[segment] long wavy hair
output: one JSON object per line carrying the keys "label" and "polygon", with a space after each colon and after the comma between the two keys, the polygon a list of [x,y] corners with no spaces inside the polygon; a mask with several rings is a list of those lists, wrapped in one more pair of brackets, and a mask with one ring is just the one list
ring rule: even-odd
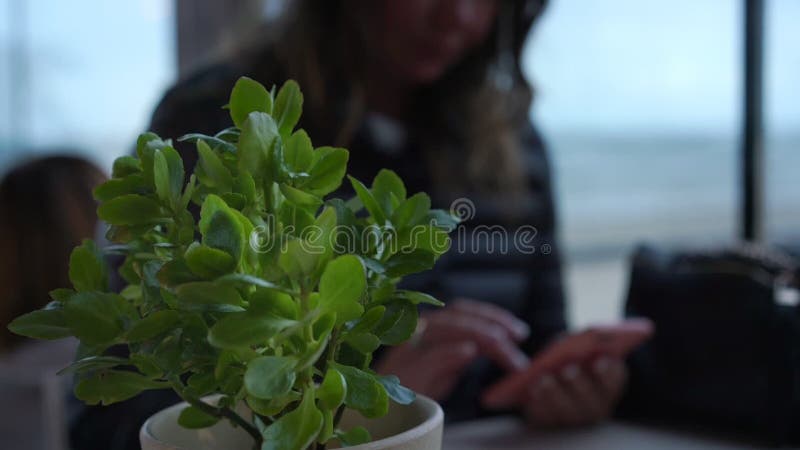
{"label": "long wavy hair", "polygon": [[[520,63],[521,50],[531,25],[543,9],[544,0],[498,0],[498,19],[488,38],[447,71],[439,80],[418,90],[406,128],[420,145],[436,184],[433,188],[446,192],[471,192],[517,196],[526,192],[519,137],[520,128],[526,123],[533,91],[523,76]],[[360,32],[359,21],[369,20],[358,7],[360,0],[294,0],[278,23],[272,23],[247,44],[241,46],[239,55],[246,60],[274,62],[276,57],[285,71],[283,75],[298,79],[306,93],[307,119],[316,133],[333,140],[336,145],[348,146],[367,112],[364,93],[365,73],[361,56],[367,37]],[[258,57],[266,45],[274,58]],[[275,67],[260,67],[256,73],[274,71]],[[270,45],[278,39],[281,45]]]}

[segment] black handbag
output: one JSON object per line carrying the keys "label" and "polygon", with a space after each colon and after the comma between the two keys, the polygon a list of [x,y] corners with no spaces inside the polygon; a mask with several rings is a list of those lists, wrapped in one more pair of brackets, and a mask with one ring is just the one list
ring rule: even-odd
{"label": "black handbag", "polygon": [[629,357],[630,376],[629,388],[623,402],[622,413],[632,418],[684,423],[696,427],[746,433],[774,444],[797,442],[800,435],[800,319],[797,306],[798,262],[789,255],[757,246],[743,245],[735,248],[700,252],[671,252],[642,245],[634,252],[628,297],[625,307],[626,316],[646,317],[654,322],[656,331],[652,339]]}

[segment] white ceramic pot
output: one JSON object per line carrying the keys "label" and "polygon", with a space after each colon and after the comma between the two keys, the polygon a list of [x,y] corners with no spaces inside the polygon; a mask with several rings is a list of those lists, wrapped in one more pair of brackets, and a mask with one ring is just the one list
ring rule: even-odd
{"label": "white ceramic pot", "polygon": [[[406,406],[392,403],[388,414],[380,419],[365,419],[356,412],[348,410],[343,417],[340,426],[345,429],[358,425],[364,425],[370,431],[373,441],[362,445],[348,447],[348,450],[441,450],[444,415],[439,405],[427,397],[417,396],[416,402]],[[215,425],[206,429],[194,430],[185,429],[178,425],[177,420],[180,413],[188,404],[182,403],[165,409],[150,417],[143,425],[140,431],[140,440],[143,450],[253,450],[253,439],[241,429],[234,428],[226,421],[221,421]]]}

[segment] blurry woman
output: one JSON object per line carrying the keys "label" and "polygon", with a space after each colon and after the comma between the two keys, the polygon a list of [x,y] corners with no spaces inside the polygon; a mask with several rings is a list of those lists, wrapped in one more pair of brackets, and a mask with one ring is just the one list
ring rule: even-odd
{"label": "blurry woman", "polygon": [[0,237],[2,256],[0,262],[0,351],[8,351],[25,339],[8,331],[6,327],[13,318],[42,307],[50,301],[48,291],[69,286],[68,263],[71,250],[84,239],[94,237],[97,224],[96,203],[92,195],[93,188],[104,181],[106,177],[101,170],[86,160],[68,156],[51,156],[26,163],[14,169],[5,176],[0,184]]}
{"label": "blurry woman", "polygon": [[66,448],[65,392],[69,379],[57,376],[55,372],[71,363],[78,343],[73,339],[43,342],[29,341],[8,331],[7,326],[14,318],[42,307],[51,301],[48,294],[51,290],[69,286],[68,263],[71,250],[84,239],[94,237],[97,224],[95,203],[91,190],[106,179],[102,171],[85,160],[67,156],[50,156],[24,164],[14,169],[3,178],[0,184],[0,394],[3,399],[0,409],[0,431],[5,447],[23,450]]}
{"label": "blurry woman", "polygon": [[[150,129],[163,136],[176,137],[188,132],[213,133],[230,125],[227,111],[220,109],[237,78],[245,74],[269,86],[294,77],[305,93],[304,115],[300,124],[318,144],[347,146],[351,151],[349,173],[360,179],[370,181],[381,167],[393,169],[406,181],[409,192],[429,191],[437,208],[455,206],[466,215],[466,245],[455,244],[432,273],[408,280],[415,288],[432,292],[452,305],[424,316],[424,328],[411,344],[385,351],[376,369],[397,374],[405,385],[443,402],[448,420],[475,418],[487,413],[485,407],[520,407],[533,424],[545,426],[591,423],[609,414],[624,383],[626,369],[618,358],[570,365],[507,399],[481,400],[485,388],[502,373],[526,369],[529,359],[566,329],[562,277],[549,166],[542,141],[528,118],[533,91],[521,73],[520,51],[530,28],[543,7],[541,0],[299,0],[292,2],[283,19],[233,55],[188,77],[168,92],[155,112]],[[532,231],[523,248],[511,241],[521,225]],[[178,148],[190,163],[196,158],[191,145]],[[505,233],[486,232],[500,225]]]}

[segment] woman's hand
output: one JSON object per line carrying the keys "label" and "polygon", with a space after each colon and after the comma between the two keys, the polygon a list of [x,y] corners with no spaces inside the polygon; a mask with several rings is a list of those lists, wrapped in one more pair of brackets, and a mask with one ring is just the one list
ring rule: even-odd
{"label": "woman's hand", "polygon": [[410,342],[389,350],[377,366],[378,373],[397,375],[403,384],[416,392],[441,401],[452,391],[466,367],[479,356],[485,356],[507,370],[514,371],[524,369],[528,364],[528,357],[517,348],[517,343],[525,339],[529,332],[528,326],[507,311],[490,304],[462,298],[444,309],[424,314],[421,318],[417,333]]}
{"label": "woman's hand", "polygon": [[556,372],[543,375],[526,389],[523,396],[522,409],[526,418],[532,425],[544,427],[571,426],[592,424],[609,417],[621,394],[627,380],[627,371],[623,362],[615,358],[601,357],[591,363],[584,365],[571,364]]}
{"label": "woman's hand", "polygon": [[627,380],[627,371],[623,361],[624,357],[653,334],[653,324],[645,319],[629,319],[619,323],[592,327],[580,332],[566,335],[552,342],[534,358],[525,370],[510,375],[487,389],[483,396],[483,404],[490,409],[519,408],[532,424],[540,426],[564,426],[590,424],[608,417],[619,399]]}

